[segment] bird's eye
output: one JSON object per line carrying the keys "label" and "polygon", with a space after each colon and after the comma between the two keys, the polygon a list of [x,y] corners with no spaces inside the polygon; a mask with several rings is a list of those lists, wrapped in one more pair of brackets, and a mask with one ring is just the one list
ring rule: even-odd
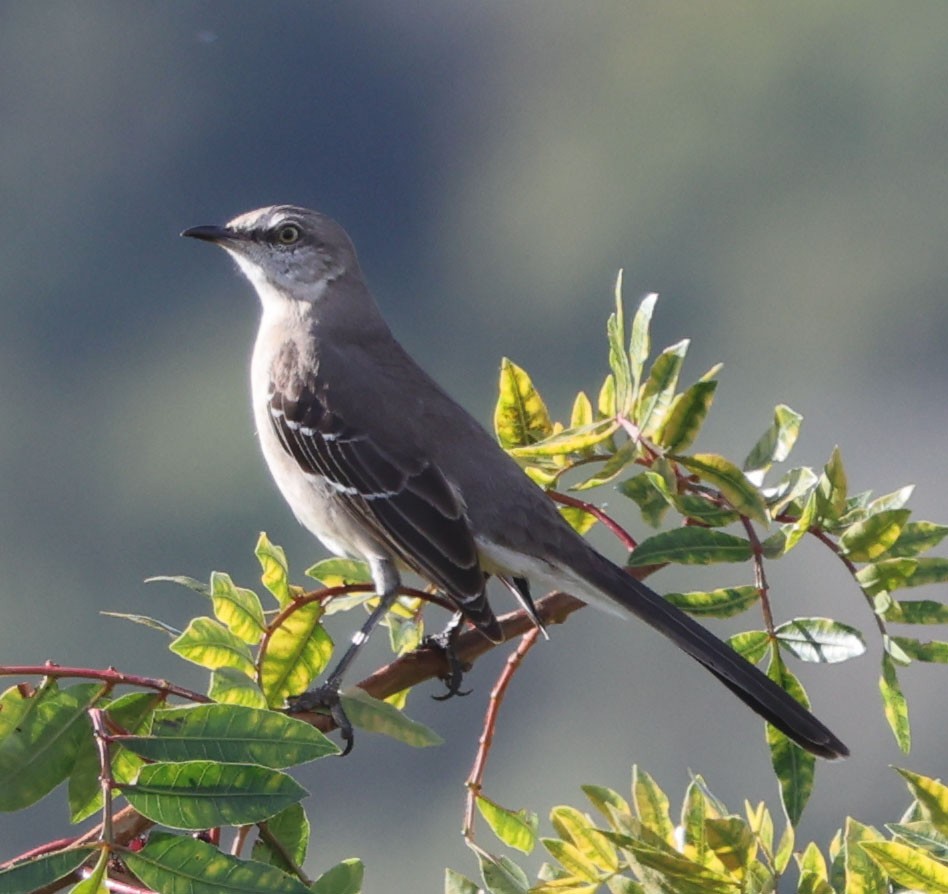
{"label": "bird's eye", "polygon": [[279,243],[283,245],[292,245],[298,242],[301,236],[301,232],[299,227],[293,224],[284,224],[277,229],[276,234],[276,238]]}

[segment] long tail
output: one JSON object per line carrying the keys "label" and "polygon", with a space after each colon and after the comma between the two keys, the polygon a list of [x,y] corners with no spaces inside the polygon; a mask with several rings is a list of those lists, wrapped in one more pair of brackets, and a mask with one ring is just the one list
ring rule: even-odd
{"label": "long tail", "polygon": [[849,750],[824,724],[757,668],[687,615],[589,547],[582,561],[571,570],[609,600],[657,629],[705,667],[752,709],[805,749],[817,755],[830,759],[848,756]]}

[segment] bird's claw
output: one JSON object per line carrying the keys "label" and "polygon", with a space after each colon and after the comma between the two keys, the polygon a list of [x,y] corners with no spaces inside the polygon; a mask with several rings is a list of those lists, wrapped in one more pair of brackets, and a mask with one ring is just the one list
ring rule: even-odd
{"label": "bird's claw", "polygon": [[354,742],[354,733],[353,728],[342,706],[338,685],[330,684],[323,684],[298,695],[288,697],[288,713],[293,714],[312,712],[328,715],[334,722],[344,742],[344,746],[340,756],[346,756],[352,749]]}
{"label": "bird's claw", "polygon": [[445,659],[448,670],[438,678],[446,685],[446,693],[439,695],[432,695],[433,699],[443,701],[455,696],[466,696],[473,690],[462,690],[461,686],[465,672],[470,669],[470,665],[463,662],[459,659],[455,647],[455,641],[458,629],[458,625],[451,623],[444,631],[424,637],[421,644],[422,648],[430,648],[441,652]]}

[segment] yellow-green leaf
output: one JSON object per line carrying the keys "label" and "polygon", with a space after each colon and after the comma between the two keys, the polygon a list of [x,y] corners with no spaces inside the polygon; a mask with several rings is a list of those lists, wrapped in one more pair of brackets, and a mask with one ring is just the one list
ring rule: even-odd
{"label": "yellow-green leaf", "polygon": [[589,818],[574,808],[567,806],[557,806],[551,812],[550,818],[553,826],[561,838],[571,843],[589,860],[601,869],[610,872],[617,871],[619,865],[615,847],[605,836],[595,828]]}
{"label": "yellow-green leaf", "polygon": [[846,821],[845,832],[845,855],[844,860],[846,884],[846,894],[875,894],[886,891],[885,880],[876,863],[868,857],[861,845],[868,842],[881,841],[882,837],[876,829],[862,824],[849,817]]}
{"label": "yellow-green leaf", "polygon": [[918,774],[903,768],[894,768],[905,779],[911,793],[921,807],[923,816],[930,821],[944,834],[948,835],[948,786],[936,779]]}
{"label": "yellow-green leaf", "polygon": [[865,842],[860,845],[896,884],[911,890],[923,891],[927,894],[948,894],[948,865],[934,859],[915,847],[895,842],[883,841]]}
{"label": "yellow-green leaf", "polygon": [[552,432],[552,423],[545,403],[526,372],[507,358],[503,358],[499,378],[499,393],[494,415],[495,432],[500,444],[507,450],[528,445],[545,438]]}
{"label": "yellow-green leaf", "polygon": [[[788,819],[793,826],[797,825],[812,792],[815,769],[815,757],[797,745],[772,725],[767,724],[766,733],[773,767],[780,785],[781,797]],[[803,688],[795,676],[787,669],[775,644],[772,648],[772,658],[767,675],[805,707],[809,709],[809,703]]]}
{"label": "yellow-green leaf", "polygon": [[341,697],[344,710],[354,726],[373,732],[385,735],[414,747],[428,747],[442,744],[443,740],[438,734],[425,725],[411,719],[389,703],[375,699],[357,686],[344,691]]}
{"label": "yellow-green leaf", "polygon": [[692,615],[725,618],[740,614],[759,600],[760,592],[755,586],[739,586],[730,588],[723,588],[710,591],[695,591],[684,593],[668,593],[665,597],[668,601]]}
{"label": "yellow-green leaf", "polygon": [[752,484],[745,474],[735,465],[721,456],[714,454],[696,454],[688,457],[675,457],[679,463],[700,478],[718,488],[727,501],[739,512],[764,524],[769,524],[769,516],[766,504],[760,490]]}
{"label": "yellow-green leaf", "polygon": [[210,581],[210,595],[215,616],[238,638],[250,644],[256,644],[263,635],[265,624],[263,609],[259,599],[253,591],[235,585],[228,574],[220,572],[213,572]]}
{"label": "yellow-green leaf", "polygon": [[911,745],[911,733],[907,703],[898,680],[895,664],[888,653],[883,653],[882,660],[882,674],[880,678],[879,685],[885,716],[900,748],[904,753],[908,753]]}
{"label": "yellow-green leaf", "polygon": [[786,405],[780,404],[775,408],[773,423],[754,445],[744,462],[743,467],[745,471],[767,470],[773,463],[785,461],[798,437],[803,417]]}
{"label": "yellow-green leaf", "polygon": [[265,532],[261,532],[255,549],[255,554],[261,567],[261,581],[267,589],[277,600],[281,608],[285,608],[292,600],[292,594],[289,582],[288,567],[285,553],[282,547],[271,543]]}
{"label": "yellow-green leaf", "polygon": [[494,833],[503,843],[526,854],[531,854],[535,846],[538,826],[538,818],[536,814],[523,810],[515,811],[505,808],[484,796],[477,796],[476,803],[479,811]]}
{"label": "yellow-green leaf", "polygon": [[668,798],[650,775],[636,765],[633,769],[632,792],[632,801],[638,818],[645,827],[669,844],[674,843],[674,826],[670,818]]}
{"label": "yellow-green leaf", "polygon": [[333,644],[329,635],[320,623],[323,612],[322,606],[314,601],[305,604],[289,614],[271,636],[260,669],[260,684],[270,706],[275,707],[281,705],[287,697],[302,693],[325,668],[332,654]]}
{"label": "yellow-green leaf", "polygon": [[593,423],[595,420],[593,407],[589,398],[584,391],[580,391],[575,398],[571,413],[570,424],[569,428],[575,428]]}
{"label": "yellow-green leaf", "polygon": [[878,559],[890,550],[898,540],[903,529],[912,511],[905,509],[895,509],[880,512],[852,525],[845,530],[840,538],[840,545],[844,554],[853,562],[869,562]]}
{"label": "yellow-green leaf", "polygon": [[[643,369],[651,350],[650,335],[650,325],[654,308],[658,298],[657,293],[649,293],[640,303],[632,321],[629,350],[630,366],[634,385],[637,393],[641,378]],[[617,286],[617,291],[621,286],[621,274]]]}
{"label": "yellow-green leaf", "polygon": [[634,419],[639,428],[646,437],[654,437],[664,423],[674,397],[680,372],[690,341],[685,339],[664,350],[655,360],[636,400]]}
{"label": "yellow-green leaf", "polygon": [[574,429],[567,429],[554,434],[542,440],[509,449],[510,454],[515,457],[525,459],[536,457],[545,457],[566,456],[576,453],[581,453],[609,439],[617,430],[619,426],[613,419],[600,421]]}
{"label": "yellow-green leaf", "polygon": [[752,548],[747,540],[721,531],[697,527],[685,527],[659,533],[639,544],[629,558],[628,564],[636,566],[671,562],[690,565],[702,565],[723,562],[741,562],[749,560],[752,555]]}
{"label": "yellow-green leaf", "polygon": [[716,381],[698,381],[673,399],[667,416],[657,436],[657,443],[669,452],[680,452],[691,446],[706,418],[712,404],[717,385]]}
{"label": "yellow-green leaf", "polygon": [[171,651],[196,664],[214,670],[224,667],[231,667],[249,676],[255,675],[255,668],[249,646],[216,620],[205,617],[199,617],[192,620],[182,634],[169,645]]}

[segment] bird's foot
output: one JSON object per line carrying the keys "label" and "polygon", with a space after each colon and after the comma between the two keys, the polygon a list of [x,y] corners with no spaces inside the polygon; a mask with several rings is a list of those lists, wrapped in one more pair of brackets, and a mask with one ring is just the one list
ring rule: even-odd
{"label": "bird's foot", "polygon": [[442,632],[425,636],[421,643],[421,648],[430,648],[441,652],[445,659],[447,666],[446,672],[438,678],[446,685],[446,693],[432,696],[435,700],[446,700],[454,696],[467,696],[472,690],[461,690],[464,674],[471,666],[461,661],[456,650],[456,639],[461,627],[460,616],[454,618]]}
{"label": "bird's foot", "polygon": [[354,742],[354,733],[352,725],[342,707],[338,683],[328,683],[314,688],[295,696],[290,696],[287,700],[289,705],[287,713],[294,714],[312,712],[328,715],[332,719],[339,731],[344,742],[344,746],[340,756],[346,756],[352,749]]}

